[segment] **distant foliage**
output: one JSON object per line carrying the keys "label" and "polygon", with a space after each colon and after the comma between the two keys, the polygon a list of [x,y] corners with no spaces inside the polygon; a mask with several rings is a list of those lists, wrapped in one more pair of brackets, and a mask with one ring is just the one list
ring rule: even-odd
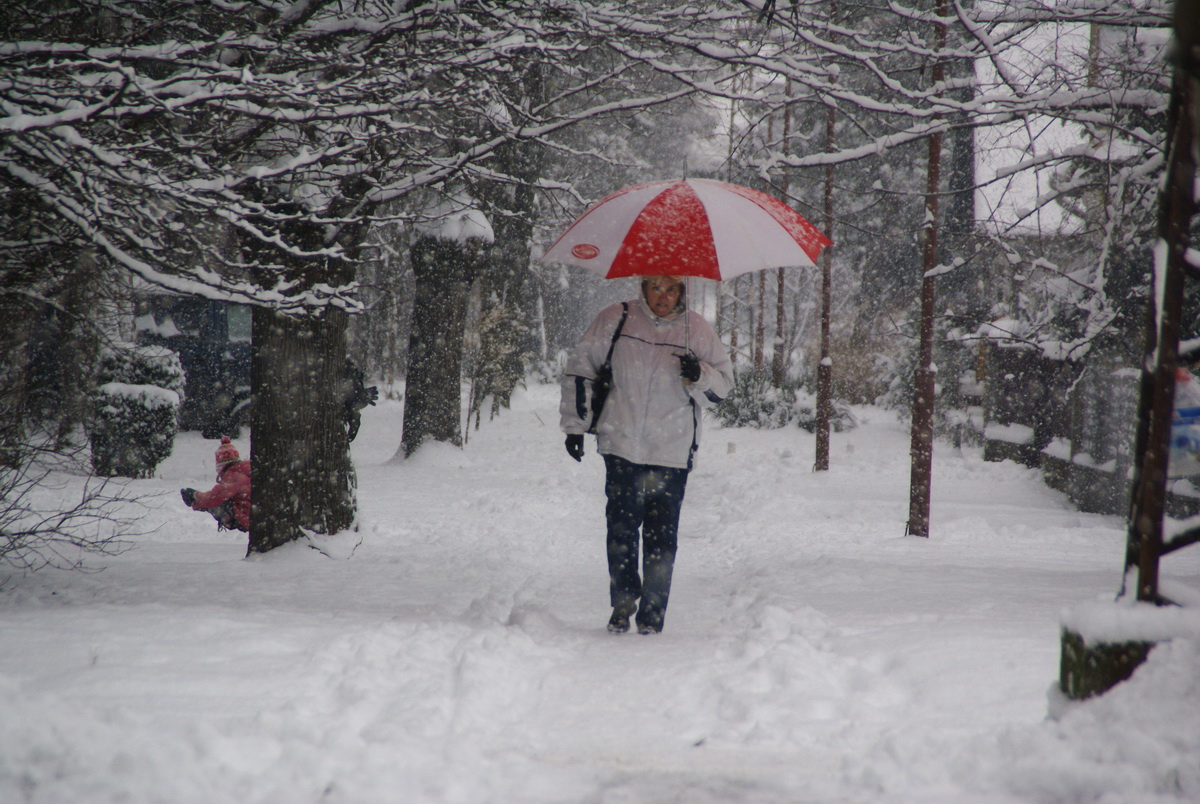
{"label": "distant foliage", "polygon": [[160,462],[170,455],[178,425],[178,411],[184,389],[184,375],[177,353],[163,347],[123,345],[103,355],[98,386],[92,396],[92,417],[89,429],[93,469],[97,475],[150,478]]}
{"label": "distant foliage", "polygon": [[[766,377],[755,375],[752,371],[736,375],[734,387],[730,395],[713,408],[715,415],[727,427],[750,427],[762,429],[779,429],[793,424],[809,432],[815,431],[817,422],[815,399],[790,383],[778,388],[771,385]],[[833,402],[830,423],[832,431],[841,432],[854,428],[858,423],[846,405]]]}
{"label": "distant foliage", "polygon": [[493,300],[492,305],[486,309],[478,325],[478,345],[467,358],[471,387],[468,420],[474,415],[477,429],[485,401],[490,400],[490,417],[494,418],[501,408],[509,409],[513,391],[525,381],[525,367],[520,345],[526,331],[504,303]]}

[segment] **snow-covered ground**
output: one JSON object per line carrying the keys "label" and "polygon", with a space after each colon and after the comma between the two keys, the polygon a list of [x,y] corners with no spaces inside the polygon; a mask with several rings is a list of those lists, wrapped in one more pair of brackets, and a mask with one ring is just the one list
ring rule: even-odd
{"label": "snow-covered ground", "polygon": [[[802,431],[709,430],[687,492],[671,606],[661,636],[608,635],[601,461],[591,451],[580,465],[567,458],[557,426],[557,388],[537,385],[517,396],[513,410],[473,432],[464,450],[432,444],[407,463],[390,462],[400,438],[401,406],[390,401],[368,410],[354,450],[360,482],[361,530],[247,559],[243,534],[218,532],[208,516],[183,510],[176,489],[211,484],[214,442],[184,433],[156,479],[131,483],[140,492],[162,494],[143,522],[158,529],[94,574],[0,570],[0,802],[449,802],[641,804],[652,802],[1200,802],[1200,643],[1193,638],[1161,644],[1130,681],[1087,703],[1066,703],[1056,696],[1062,611],[1111,598],[1118,587],[1124,535],[1120,519],[1078,513],[1025,467],[983,463],[977,450],[936,447],[931,539],[907,538],[908,431],[887,412],[862,408],[860,428],[833,437],[830,472],[812,473],[813,438]],[[1200,547],[1164,560],[1167,580],[1200,589]]]}

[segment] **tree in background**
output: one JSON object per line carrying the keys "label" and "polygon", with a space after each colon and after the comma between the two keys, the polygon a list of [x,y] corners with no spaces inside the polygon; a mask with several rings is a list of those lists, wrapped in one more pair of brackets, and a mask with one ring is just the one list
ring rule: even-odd
{"label": "tree in background", "polygon": [[429,224],[423,225],[411,249],[411,265],[415,280],[414,311],[409,341],[407,394],[400,455],[411,456],[427,439],[461,446],[461,393],[463,378],[464,340],[470,287],[484,268],[486,250],[495,239],[491,227],[469,198],[459,195],[453,202],[453,210],[438,206],[431,210]]}

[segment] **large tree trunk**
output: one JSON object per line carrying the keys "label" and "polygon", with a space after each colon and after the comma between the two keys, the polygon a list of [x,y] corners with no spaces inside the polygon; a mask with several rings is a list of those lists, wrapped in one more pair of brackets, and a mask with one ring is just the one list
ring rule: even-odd
{"label": "large tree trunk", "polygon": [[481,268],[481,259],[474,244],[423,236],[412,245],[411,256],[416,288],[410,337],[401,451],[408,458],[428,439],[461,446],[461,398],[464,337],[469,291]]}
{"label": "large tree trunk", "polygon": [[356,513],[353,470],[343,413],[343,394],[347,316],[342,310],[328,309],[319,317],[289,317],[265,308],[254,308],[252,326],[252,382],[254,403],[252,409],[253,478],[251,530],[248,552],[265,552],[301,536],[304,530],[327,535],[352,527]]}
{"label": "large tree trunk", "polygon": [[[255,307],[252,313],[252,404],[251,415],[252,463],[252,507],[248,554],[268,551],[308,533],[333,534],[351,527],[356,517],[355,481],[344,414],[348,316],[342,308],[330,307],[287,315],[266,307]],[[259,283],[266,286],[266,275],[311,287],[321,283],[344,284],[354,277],[352,262],[285,254],[258,240],[249,240],[247,252],[264,274]],[[321,229],[302,221],[264,221],[279,230],[286,241],[312,253],[326,246]],[[275,213],[293,214],[298,211],[288,201],[274,204]],[[345,233],[352,246],[363,238],[361,229]],[[277,272],[268,275],[266,266]]]}

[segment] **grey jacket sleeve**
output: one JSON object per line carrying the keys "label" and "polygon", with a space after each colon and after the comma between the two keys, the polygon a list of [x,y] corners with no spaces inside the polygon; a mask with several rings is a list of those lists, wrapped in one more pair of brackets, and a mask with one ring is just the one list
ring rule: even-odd
{"label": "grey jacket sleeve", "polygon": [[734,382],[732,364],[727,350],[721,342],[715,332],[702,316],[697,315],[690,321],[692,349],[700,360],[701,378],[692,385],[692,392],[699,395],[708,402],[716,403],[727,397],[731,390]]}

